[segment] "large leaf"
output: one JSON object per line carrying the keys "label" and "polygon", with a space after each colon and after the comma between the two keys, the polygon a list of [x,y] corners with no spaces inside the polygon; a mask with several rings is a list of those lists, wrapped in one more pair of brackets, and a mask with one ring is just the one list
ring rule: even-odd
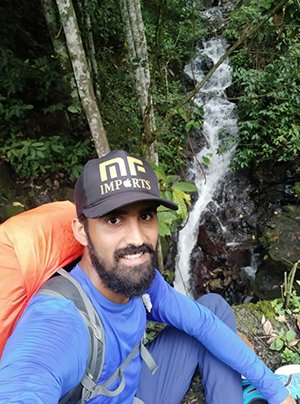
{"label": "large leaf", "polygon": [[187,182],[178,182],[174,184],[173,184],[172,188],[173,190],[176,189],[186,192],[196,192],[197,190],[197,188],[195,184]]}
{"label": "large leaf", "polygon": [[170,236],[173,222],[176,220],[176,213],[172,211],[161,211],[159,208],[158,210],[159,230],[159,234],[161,237]]}
{"label": "large leaf", "polygon": [[168,200],[173,201],[173,199],[172,192],[168,191],[163,191],[160,193],[162,198]]}
{"label": "large leaf", "polygon": [[176,189],[174,189],[173,192],[173,198],[174,202],[178,205],[177,215],[184,221],[187,215],[187,208],[185,200],[186,199],[186,195],[183,191]]}

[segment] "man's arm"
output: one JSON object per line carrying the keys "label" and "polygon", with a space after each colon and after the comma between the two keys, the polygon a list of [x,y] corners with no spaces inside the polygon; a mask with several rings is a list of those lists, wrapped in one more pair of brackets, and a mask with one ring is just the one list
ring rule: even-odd
{"label": "man's arm", "polygon": [[88,354],[88,332],[80,314],[72,302],[66,300],[41,296],[34,297],[18,323],[13,334],[8,341],[0,363],[0,402],[23,402],[53,404],[79,383],[85,371]]}
{"label": "man's arm", "polygon": [[176,291],[169,285],[164,280],[161,275],[157,272],[153,283],[149,291],[153,305],[152,312],[152,319],[171,325],[183,331],[197,339],[202,344],[217,358],[244,376],[265,395],[268,400],[269,404],[277,404],[287,399],[288,391],[272,372],[244,342],[228,327],[209,310],[202,305]]}

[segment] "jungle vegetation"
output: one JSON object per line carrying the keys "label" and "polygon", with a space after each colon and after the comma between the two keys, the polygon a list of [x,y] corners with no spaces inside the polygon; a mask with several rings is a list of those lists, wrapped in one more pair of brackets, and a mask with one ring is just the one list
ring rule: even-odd
{"label": "jungle vegetation", "polygon": [[[184,66],[193,56],[196,44],[211,35],[212,27],[200,14],[209,1],[161,0],[138,1],[92,0],[33,0],[29,2],[18,0],[3,0],[0,7],[0,158],[8,163],[20,178],[38,182],[50,176],[72,183],[86,160],[114,148],[122,148],[158,160],[165,174],[182,174],[186,164],[186,155],[191,153],[189,139],[190,132],[201,127],[202,119],[201,110],[194,110],[190,84],[183,73]],[[236,102],[239,119],[240,138],[232,165],[236,170],[269,161],[292,161],[300,150],[299,122],[300,80],[299,0],[239,0],[228,15],[225,24],[215,35],[223,35],[228,41],[233,72],[233,84],[229,95]]]}

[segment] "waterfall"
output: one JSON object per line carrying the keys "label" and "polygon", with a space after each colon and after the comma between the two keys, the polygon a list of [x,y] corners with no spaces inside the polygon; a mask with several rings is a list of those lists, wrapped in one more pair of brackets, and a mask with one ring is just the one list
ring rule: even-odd
{"label": "waterfall", "polygon": [[[231,85],[231,70],[228,59],[218,68],[194,99],[196,105],[204,108],[204,116],[203,127],[201,136],[205,137],[206,144],[200,152],[195,156],[189,171],[194,178],[198,193],[198,198],[191,210],[188,219],[183,228],[179,233],[177,257],[176,262],[174,287],[183,293],[189,294],[189,286],[190,258],[196,242],[201,217],[210,204],[215,204],[214,196],[229,170],[230,161],[235,148],[234,144],[226,149],[226,153],[218,154],[219,149],[226,141],[226,137],[238,136],[237,121],[234,111],[235,105],[226,99],[225,89]],[[198,82],[202,80],[204,74],[199,67],[209,58],[215,64],[225,52],[227,45],[224,39],[216,38],[204,43],[203,49],[198,49],[199,53],[192,63],[185,67],[185,72],[189,77]],[[203,157],[210,160],[208,165],[203,163]],[[202,169],[198,166],[200,162]]]}

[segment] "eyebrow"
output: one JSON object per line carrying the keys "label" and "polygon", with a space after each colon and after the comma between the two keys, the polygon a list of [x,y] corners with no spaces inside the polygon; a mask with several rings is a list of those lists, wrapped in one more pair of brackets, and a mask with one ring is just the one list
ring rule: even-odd
{"label": "eyebrow", "polygon": [[[125,208],[124,210],[120,209],[117,209],[110,212],[105,215],[101,216],[104,217],[110,216],[117,215],[115,216],[119,215],[128,214],[128,212]],[[157,207],[156,205],[152,205],[152,206],[145,207],[139,210],[138,213],[140,214],[144,212],[150,211],[155,212],[157,211]]]}

